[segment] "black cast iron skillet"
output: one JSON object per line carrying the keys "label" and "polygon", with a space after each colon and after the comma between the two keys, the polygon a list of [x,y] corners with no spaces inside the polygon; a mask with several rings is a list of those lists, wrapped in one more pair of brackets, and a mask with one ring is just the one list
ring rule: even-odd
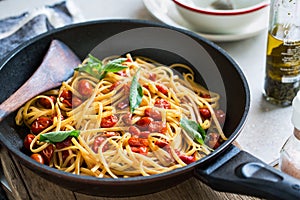
{"label": "black cast iron skillet", "polygon": [[[176,62],[191,64],[191,60],[200,60],[199,65],[193,66],[196,73],[196,80],[218,93],[222,95],[221,107],[226,110],[226,120],[223,129],[229,139],[208,156],[185,167],[161,174],[143,177],[112,179],[100,179],[92,177],[79,176],[63,172],[38,163],[28,157],[23,151],[23,139],[27,130],[22,127],[17,127],[14,122],[15,112],[7,117],[0,125],[0,138],[1,144],[17,157],[20,162],[41,176],[57,184],[70,190],[91,195],[116,197],[127,196],[133,196],[150,193],[165,189],[180,183],[190,177],[195,176],[215,190],[251,195],[271,199],[300,199],[300,181],[274,169],[253,156],[239,149],[232,145],[244,125],[250,106],[250,94],[246,79],[239,67],[227,53],[215,44],[193,33],[157,23],[135,20],[105,20],[83,23],[69,26],[46,33],[29,41],[22,45],[8,56],[0,64],[0,81],[1,89],[0,102],[4,101],[30,77],[42,60],[52,40],[57,39],[65,43],[78,55],[80,59],[84,59],[91,50],[104,56],[113,52],[125,53],[125,51],[149,57],[165,64],[170,64]],[[115,42],[119,37],[120,32],[122,40]],[[109,52],[101,51],[104,46]],[[180,42],[186,40],[192,44]],[[95,47],[100,43],[100,50]],[[131,45],[135,42],[139,47]],[[141,40],[135,39],[142,36]],[[113,36],[113,40],[107,39]],[[201,52],[204,48],[205,52]],[[196,62],[192,61],[192,65]]]}

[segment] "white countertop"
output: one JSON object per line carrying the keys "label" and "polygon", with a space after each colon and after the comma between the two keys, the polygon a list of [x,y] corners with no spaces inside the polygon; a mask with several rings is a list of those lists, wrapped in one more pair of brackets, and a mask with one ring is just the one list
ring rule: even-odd
{"label": "white countertop", "polygon": [[[243,130],[237,140],[243,149],[249,152],[255,156],[268,163],[278,158],[280,149],[287,138],[292,133],[293,129],[291,122],[291,107],[287,107],[283,108],[269,104],[263,99],[262,94],[265,69],[266,35],[266,30],[253,37],[239,41],[231,42],[215,42],[221,47],[227,51],[239,64],[247,79],[249,84],[251,95],[251,106],[247,121]],[[159,22],[148,11],[144,5],[142,0],[74,0],[73,2],[77,7],[85,20],[91,20],[119,18],[141,19]],[[54,2],[58,2],[58,0],[28,0],[24,1],[16,0],[5,0],[0,2],[0,19],[9,16],[15,15],[34,8],[46,4],[50,5]]]}

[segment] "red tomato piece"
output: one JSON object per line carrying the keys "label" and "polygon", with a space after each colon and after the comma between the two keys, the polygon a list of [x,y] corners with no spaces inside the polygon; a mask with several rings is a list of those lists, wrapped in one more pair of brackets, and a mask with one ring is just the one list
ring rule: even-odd
{"label": "red tomato piece", "polygon": [[130,146],[139,147],[144,146],[148,147],[149,146],[149,142],[148,139],[143,138],[139,138],[136,136],[132,136],[134,137],[129,138],[128,143]]}
{"label": "red tomato piece", "polygon": [[110,115],[112,116],[109,116],[102,118],[101,123],[102,124],[100,124],[102,128],[109,128],[114,126],[118,121],[118,117],[114,115]]}
{"label": "red tomato piece", "polygon": [[155,103],[154,104],[155,108],[156,107],[167,109],[170,109],[171,107],[171,105],[167,100],[163,99],[158,99],[160,98],[156,99]]}
{"label": "red tomato piece", "polygon": [[128,113],[122,116],[122,120],[125,124],[126,125],[131,125],[132,123],[132,114],[130,113]]}
{"label": "red tomato piece", "polygon": [[167,129],[166,124],[161,121],[154,121],[150,123],[148,129],[151,132],[157,132],[165,134],[167,131]]}
{"label": "red tomato piece", "polygon": [[44,160],[41,154],[35,153],[31,155],[31,158],[39,163],[44,164]]}
{"label": "red tomato piece", "polygon": [[146,108],[144,112],[145,116],[149,116],[149,117],[153,118],[153,119],[158,121],[162,119],[162,115],[161,115],[160,111],[154,108]]}
{"label": "red tomato piece", "polygon": [[199,110],[201,117],[205,120],[206,119],[210,119],[211,115],[211,114],[208,108],[199,108]]}
{"label": "red tomato piece", "polygon": [[91,96],[93,92],[94,89],[91,83],[86,79],[82,79],[78,81],[78,83],[77,87],[78,91],[83,97],[87,98]]}
{"label": "red tomato piece", "polygon": [[32,133],[36,135],[45,129],[52,125],[52,123],[53,123],[51,118],[47,117],[40,117],[38,118],[32,123],[31,128]]}
{"label": "red tomato piece", "polygon": [[143,117],[137,121],[136,124],[137,125],[141,128],[143,129],[149,126],[150,123],[154,121],[153,118],[149,117]]}
{"label": "red tomato piece", "polygon": [[165,86],[161,84],[156,84],[156,88],[159,89],[157,90],[167,96],[168,94],[168,88]]}
{"label": "red tomato piece", "polygon": [[35,135],[31,134],[27,134],[25,138],[24,137],[24,141],[23,144],[24,142],[24,146],[26,149],[30,149],[30,145],[34,139],[35,137]]}
{"label": "red tomato piece", "polygon": [[50,100],[47,98],[41,98],[38,100],[40,105],[44,106],[43,107],[48,109],[51,108],[51,102],[55,104],[56,102],[56,97],[54,96],[50,96],[48,97],[52,100]]}
{"label": "red tomato piece", "polygon": [[46,164],[49,164],[51,160],[53,155],[54,149],[53,145],[51,144],[52,145],[48,145],[47,148],[43,149],[42,153],[41,153],[43,157]]}
{"label": "red tomato piece", "polygon": [[148,151],[148,148],[144,146],[140,146],[142,147],[131,147],[131,149],[133,152],[145,155],[147,155]]}

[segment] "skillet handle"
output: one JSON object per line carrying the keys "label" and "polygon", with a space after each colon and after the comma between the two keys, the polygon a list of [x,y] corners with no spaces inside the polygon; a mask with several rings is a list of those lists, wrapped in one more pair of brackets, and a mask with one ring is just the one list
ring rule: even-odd
{"label": "skillet handle", "polygon": [[286,174],[270,166],[248,153],[239,149],[235,146],[231,145],[222,156],[207,166],[205,167],[197,167],[195,170],[195,176],[203,182],[212,188],[219,191],[236,193],[241,194],[265,198],[268,199],[277,199],[300,200],[300,180]]}

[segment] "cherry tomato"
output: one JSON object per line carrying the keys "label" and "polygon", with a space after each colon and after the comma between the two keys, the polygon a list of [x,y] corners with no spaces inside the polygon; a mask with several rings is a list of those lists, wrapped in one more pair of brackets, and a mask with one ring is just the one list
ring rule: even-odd
{"label": "cherry tomato", "polygon": [[218,110],[217,111],[216,109],[215,114],[220,124],[224,124],[225,122],[226,115],[224,111],[220,109]]}
{"label": "cherry tomato", "polygon": [[203,98],[210,98],[212,97],[208,94],[202,93],[199,95]]}
{"label": "cherry tomato", "polygon": [[163,140],[156,140],[155,143],[155,145],[160,146],[158,147],[163,148],[168,145],[168,142]]}
{"label": "cherry tomato", "polygon": [[149,73],[149,77],[148,78],[152,81],[156,81],[156,74],[153,73]]}
{"label": "cherry tomato", "polygon": [[40,117],[38,118],[32,123],[31,128],[32,133],[36,135],[48,127],[52,125],[52,119],[51,119],[48,117]]}
{"label": "cherry tomato", "polygon": [[104,128],[109,128],[114,126],[118,121],[118,117],[114,115],[110,115],[112,116],[109,116],[102,118],[101,123],[101,127]]}
{"label": "cherry tomato", "polygon": [[59,149],[64,149],[62,148],[68,147],[72,145],[72,141],[71,140],[72,138],[71,137],[67,137],[64,141],[55,143],[56,148]]}
{"label": "cherry tomato", "polygon": [[167,96],[168,94],[168,88],[165,86],[161,84],[156,84],[156,88],[159,89],[157,90]]}
{"label": "cherry tomato", "polygon": [[160,98],[156,99],[155,103],[154,104],[155,108],[156,107],[167,109],[170,109],[171,107],[171,105],[167,100],[163,99],[158,99]]}
{"label": "cherry tomato", "polygon": [[43,107],[48,109],[51,108],[51,102],[55,104],[56,102],[56,97],[54,96],[50,96],[48,97],[52,100],[50,100],[47,98],[39,98],[39,100],[38,100],[40,105],[44,106]]}
{"label": "cherry tomato", "polygon": [[142,138],[148,138],[148,137],[150,133],[150,131],[141,131],[139,137]]}
{"label": "cherry tomato", "polygon": [[196,161],[195,157],[194,156],[190,156],[184,155],[180,154],[182,155],[179,155],[179,157],[185,164],[189,164]]}
{"label": "cherry tomato", "polygon": [[31,134],[27,134],[25,138],[24,137],[24,141],[23,144],[24,142],[24,146],[26,149],[30,149],[30,145],[34,139],[35,137],[35,135]]}
{"label": "cherry tomato", "polygon": [[109,90],[111,91],[115,89],[121,82],[119,81],[114,83],[110,86]]}
{"label": "cherry tomato", "polygon": [[42,164],[44,164],[44,160],[41,154],[35,153],[31,155],[31,158],[36,161]]}
{"label": "cherry tomato", "polygon": [[133,152],[145,155],[148,153],[148,148],[144,146],[140,146],[142,147],[131,147],[131,149]]}
{"label": "cherry tomato", "polygon": [[145,116],[148,116],[154,119],[154,120],[158,120],[157,121],[162,119],[162,117],[160,111],[155,109],[156,108],[146,108],[144,112]]}
{"label": "cherry tomato", "polygon": [[119,76],[126,77],[128,76],[126,70],[126,69],[115,73],[118,74]]}
{"label": "cherry tomato", "polygon": [[93,92],[94,89],[91,83],[86,79],[82,79],[78,81],[78,91],[83,97],[87,98],[91,96]]}
{"label": "cherry tomato", "polygon": [[125,100],[124,100],[118,103],[117,106],[118,109],[122,109],[122,110],[129,106],[129,100],[127,99]]}
{"label": "cherry tomato", "polygon": [[201,117],[205,120],[206,119],[210,119],[211,115],[211,114],[208,108],[199,108],[199,110]]}
{"label": "cherry tomato", "polygon": [[153,118],[149,117],[143,117],[137,121],[136,124],[137,125],[138,125],[140,129],[144,130],[148,127],[150,123],[154,121]]}
{"label": "cherry tomato", "polygon": [[[97,136],[94,140],[93,146],[92,148],[95,153],[99,152],[98,151],[99,146],[106,140],[106,138],[102,136]],[[102,151],[102,152],[106,152],[104,151],[108,150],[109,147],[107,143],[103,146]]]}
{"label": "cherry tomato", "polygon": [[132,114],[130,113],[128,113],[122,116],[122,120],[125,124],[126,125],[131,125],[132,123]]}
{"label": "cherry tomato", "polygon": [[51,160],[53,155],[54,149],[53,145],[52,144],[48,146],[46,147],[48,148],[43,149],[42,153],[41,153],[45,161],[45,163],[49,164]]}
{"label": "cherry tomato", "polygon": [[136,136],[134,136],[130,138],[129,137],[128,144],[131,146],[137,147],[146,146],[146,147],[149,146],[149,142],[148,139],[143,138],[139,138]]}
{"label": "cherry tomato", "polygon": [[161,121],[154,121],[150,123],[148,129],[151,132],[157,132],[165,134],[167,131],[167,129],[166,124]]}
{"label": "cherry tomato", "polygon": [[220,145],[220,143],[219,138],[220,138],[219,134],[215,133],[209,133],[206,138],[206,141],[205,141],[207,145],[211,148],[215,149],[219,147]]}
{"label": "cherry tomato", "polygon": [[140,129],[135,126],[130,126],[129,129],[129,133],[131,133],[133,135],[139,136],[141,132]]}
{"label": "cherry tomato", "polygon": [[70,107],[72,107],[72,92],[68,90],[63,90],[59,97],[62,102],[66,104]]}
{"label": "cherry tomato", "polygon": [[82,104],[82,101],[79,97],[75,96],[72,98],[72,102],[71,106],[76,108],[77,107]]}

